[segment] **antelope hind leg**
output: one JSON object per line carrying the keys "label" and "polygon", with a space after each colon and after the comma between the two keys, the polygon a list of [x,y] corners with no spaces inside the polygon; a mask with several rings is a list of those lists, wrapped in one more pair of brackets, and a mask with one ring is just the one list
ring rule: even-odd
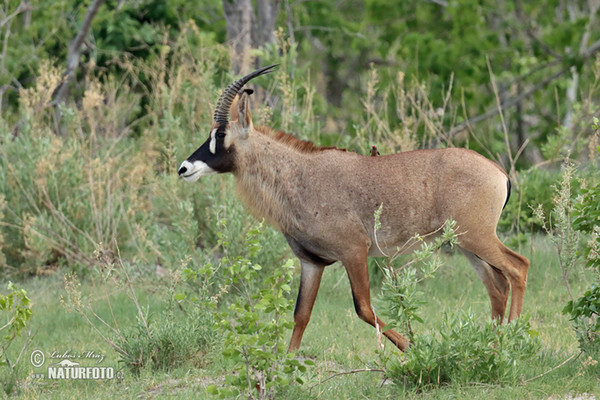
{"label": "antelope hind leg", "polygon": [[[500,273],[508,279],[512,291],[511,296],[511,303],[508,321],[518,318],[521,314],[526,286],[529,263],[528,259],[506,247],[496,236],[493,241],[484,247],[467,246],[464,249],[472,253],[486,263],[493,269],[497,269],[496,274]],[[498,278],[494,278],[494,283],[500,282]],[[478,267],[475,265],[476,271]]]}
{"label": "antelope hind leg", "polygon": [[501,271],[484,261],[474,254],[466,250],[461,249],[467,258],[480,279],[486,288],[491,302],[492,314],[492,319],[497,319],[501,323],[504,318],[510,290],[510,284],[508,279],[503,275]]}

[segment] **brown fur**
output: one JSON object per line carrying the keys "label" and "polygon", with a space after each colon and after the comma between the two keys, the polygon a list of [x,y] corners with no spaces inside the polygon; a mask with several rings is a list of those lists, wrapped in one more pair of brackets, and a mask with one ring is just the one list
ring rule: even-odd
{"label": "brown fur", "polygon": [[[529,263],[527,259],[504,246],[496,236],[496,226],[508,194],[506,173],[496,164],[471,150],[457,149],[424,150],[374,157],[364,156],[331,148],[321,147],[267,127],[254,128],[250,117],[247,94],[243,93],[231,114],[226,141],[235,151],[235,168],[233,172],[237,185],[237,190],[245,204],[258,218],[265,218],[280,230],[301,262],[301,282],[294,319],[296,323],[290,343],[290,351],[298,348],[309,319],[319,286],[324,266],[340,260],[346,269],[351,285],[356,313],[366,322],[383,330],[385,324],[375,316],[370,301],[367,257],[392,254],[416,233],[423,235],[436,231],[450,217],[457,222],[460,245],[489,293],[492,309],[492,317],[503,321],[510,288],[512,293],[509,321],[521,315]],[[409,341],[393,330],[382,331],[399,349],[406,350]],[[375,231],[374,213],[381,207],[380,229]],[[412,247],[404,247],[404,252],[412,251]]]}
{"label": "brown fur", "polygon": [[290,148],[303,153],[313,153],[328,150],[336,150],[345,152],[347,150],[334,147],[326,147],[318,146],[309,141],[301,140],[293,136],[282,131],[277,131],[267,126],[258,126],[254,128],[256,132],[269,136]]}

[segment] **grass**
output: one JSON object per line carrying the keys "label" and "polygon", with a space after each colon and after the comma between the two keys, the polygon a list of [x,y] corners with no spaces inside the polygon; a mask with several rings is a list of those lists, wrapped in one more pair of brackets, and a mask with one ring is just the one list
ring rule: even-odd
{"label": "grass", "polygon": [[[8,267],[3,276],[30,276],[18,284],[26,289],[33,302],[32,338],[22,361],[17,399],[103,398],[204,398],[207,385],[218,385],[235,368],[222,356],[219,341],[205,351],[190,353],[184,363],[169,370],[143,368],[137,376],[124,369],[123,380],[99,381],[50,381],[31,378],[35,370],[28,360],[32,350],[104,354],[102,365],[122,369],[119,355],[76,313],[66,311],[59,299],[66,294],[62,274],[76,270],[82,277],[81,293],[95,297],[94,310],[124,330],[136,325],[137,309],[122,287],[104,286],[92,271],[99,266],[93,250],[113,256],[119,249],[126,265],[136,266],[131,278],[140,304],[156,322],[165,315],[174,283],[172,277],[158,277],[154,270],[180,271],[186,266],[197,267],[222,256],[215,245],[217,220],[227,219],[232,256],[238,254],[250,220],[233,195],[233,177],[207,177],[201,187],[180,184],[174,173],[182,159],[193,152],[206,135],[215,98],[227,82],[217,83],[228,49],[212,45],[190,48],[188,31],[166,51],[149,63],[121,59],[128,72],[118,81],[88,76],[85,99],[70,104],[63,112],[64,137],[52,133],[52,109],[44,106],[61,74],[57,68],[41,68],[36,87],[20,92],[23,119],[16,130],[3,120],[0,132],[0,267]],[[555,250],[546,238],[538,237],[520,252],[532,259],[524,308],[543,343],[540,355],[528,363],[523,383],[513,386],[453,384],[424,392],[406,391],[383,380],[379,372],[362,372],[333,376],[337,373],[371,368],[379,362],[376,331],[356,317],[346,272],[338,264],[327,268],[299,356],[315,360],[304,384],[281,388],[277,398],[292,399],[421,398],[564,398],[569,394],[591,393],[600,397],[599,379],[583,355],[553,369],[578,353],[577,342],[567,317],[560,313],[569,298],[563,282]],[[383,154],[410,149],[435,142],[450,109],[444,105],[441,116],[420,86],[407,86],[401,73],[392,88],[379,90],[377,71],[372,70],[364,105],[365,115],[356,135],[326,135],[315,115],[314,103],[322,102],[305,76],[288,79],[296,63],[288,52],[275,50],[271,58],[282,64],[266,94],[284,103],[280,111],[254,105],[254,123],[261,121],[305,139],[364,152],[375,142]],[[439,328],[445,315],[470,308],[481,322],[489,320],[490,306],[486,290],[461,254],[447,254],[445,267],[420,287],[429,300],[420,313],[425,323],[413,325],[416,335]],[[261,236],[263,273],[290,254],[281,235],[269,229]],[[390,126],[395,115],[377,114],[388,95],[398,99],[403,132]],[[571,275],[571,287],[576,298],[589,286],[589,277],[579,271]],[[529,191],[537,193],[550,186],[550,177]],[[170,302],[175,320],[185,320],[185,314]],[[379,277],[372,273],[372,296],[377,297]],[[10,356],[15,358],[23,341],[12,344]],[[430,129],[422,140],[410,132]],[[386,342],[386,354],[396,357],[392,344]],[[296,293],[300,276],[297,272],[292,293]],[[137,97],[148,93],[147,105]]]}
{"label": "grass", "polygon": [[[567,318],[561,311],[568,299],[553,249],[545,238],[537,237],[531,246],[520,251],[532,259],[524,309],[531,317],[532,326],[540,335],[543,345],[539,356],[531,361],[523,381],[545,374],[528,382],[509,387],[473,383],[468,385],[450,385],[423,393],[407,392],[383,380],[379,372],[360,372],[338,376],[325,381],[335,373],[368,368],[378,360],[375,330],[360,320],[354,312],[349,284],[343,268],[336,264],[326,270],[310,323],[304,335],[300,356],[314,360],[316,365],[310,369],[305,384],[281,389],[278,398],[310,399],[403,398],[482,398],[489,399],[558,398],[585,393],[600,396],[599,378],[588,370],[585,357],[581,356],[552,371],[554,367],[578,353],[577,342]],[[122,380],[102,381],[55,381],[27,378],[21,382],[17,399],[44,398],[104,398],[116,396],[123,398],[204,398],[207,385],[218,384],[233,368],[220,356],[220,345],[215,345],[205,353],[170,371],[143,369],[138,377],[126,371]],[[46,353],[70,351],[75,352],[92,351],[106,356],[101,366],[121,367],[118,356],[76,313],[69,313],[60,303],[61,295],[65,294],[62,277],[58,274],[32,279],[22,283],[34,303],[33,338],[25,354],[22,376],[45,369],[33,369],[29,362],[29,354],[36,348]],[[421,313],[426,323],[415,327],[416,331],[433,330],[440,325],[444,314],[470,308],[483,322],[489,318],[489,302],[486,291],[462,255],[452,253],[434,279],[424,282],[422,289],[430,300]],[[166,292],[170,283],[148,274],[140,274],[135,280],[135,286],[141,306],[149,308],[150,314],[161,312],[166,306]],[[137,312],[131,300],[116,286],[106,291],[92,280],[82,282],[81,291],[101,298],[110,296],[113,311],[122,327],[133,322]],[[580,293],[587,285],[585,273],[574,274],[571,284],[575,294]],[[98,302],[95,310],[102,315],[108,315],[107,302]],[[386,343],[386,352],[395,352],[390,343]],[[372,288],[373,297],[379,292],[376,286]],[[93,365],[86,359],[81,365]]]}

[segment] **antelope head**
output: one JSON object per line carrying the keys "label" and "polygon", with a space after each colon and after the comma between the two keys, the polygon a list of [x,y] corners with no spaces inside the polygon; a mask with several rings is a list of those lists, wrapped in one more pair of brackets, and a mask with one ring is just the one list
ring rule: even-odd
{"label": "antelope head", "polygon": [[[182,163],[178,171],[179,176],[192,183],[203,176],[219,173],[233,172],[235,168],[235,143],[246,140],[253,128],[248,102],[248,96],[254,92],[243,88],[250,80],[259,76],[273,71],[277,63],[257,70],[232,83],[223,92],[217,103],[214,114],[214,121],[208,139],[189,157]],[[231,114],[231,120],[228,119]]]}

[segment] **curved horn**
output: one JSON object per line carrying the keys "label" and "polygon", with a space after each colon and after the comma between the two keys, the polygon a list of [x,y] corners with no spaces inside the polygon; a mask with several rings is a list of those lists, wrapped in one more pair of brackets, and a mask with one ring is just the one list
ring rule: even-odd
{"label": "curved horn", "polygon": [[260,68],[229,85],[222,93],[217,103],[214,114],[214,121],[219,123],[228,122],[229,118],[230,109],[234,99],[244,86],[247,83],[252,79],[261,75],[272,72],[279,64],[276,64]]}

